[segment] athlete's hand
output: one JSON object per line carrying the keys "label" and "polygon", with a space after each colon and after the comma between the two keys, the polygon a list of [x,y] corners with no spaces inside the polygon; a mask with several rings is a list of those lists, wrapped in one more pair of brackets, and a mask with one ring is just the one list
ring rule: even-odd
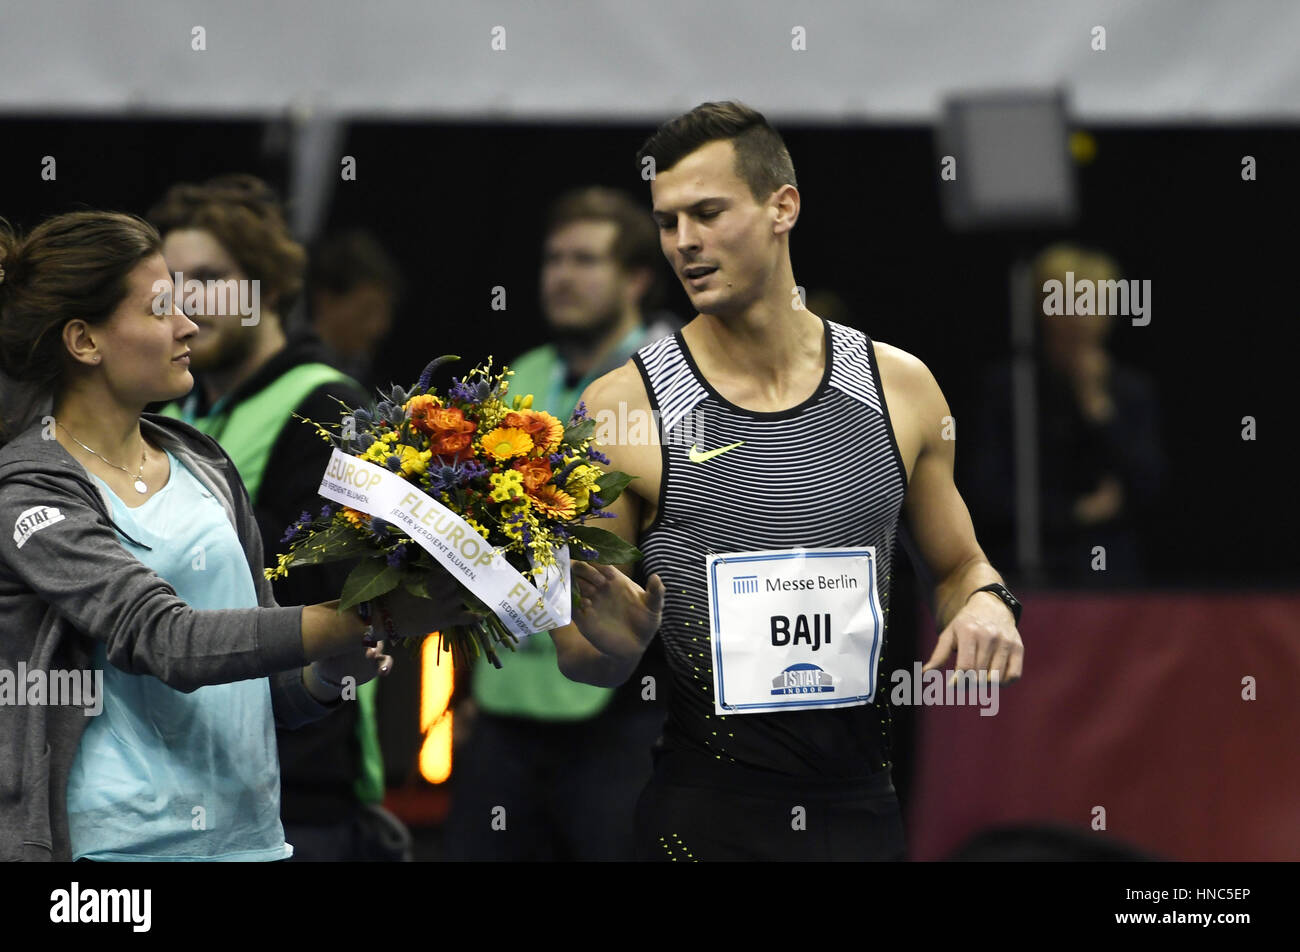
{"label": "athlete's hand", "polygon": [[1011,610],[991,592],[975,592],[941,634],[932,656],[923,668],[923,672],[939,668],[957,648],[956,672],[973,670],[986,672],[990,680],[996,679],[1002,684],[1010,684],[1022,677],[1024,647]]}
{"label": "athlete's hand", "polygon": [[644,589],[625,574],[612,566],[575,561],[572,565],[572,577],[579,596],[579,602],[573,613],[572,620],[586,640],[604,654],[622,658],[639,657],[645,650],[660,626],[665,598],[665,588],[658,575],[651,575]]}

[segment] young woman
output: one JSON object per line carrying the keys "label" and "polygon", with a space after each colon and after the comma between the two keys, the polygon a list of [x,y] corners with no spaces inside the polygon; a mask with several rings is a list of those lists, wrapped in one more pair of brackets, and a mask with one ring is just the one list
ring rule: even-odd
{"label": "young woman", "polygon": [[[214,441],[180,421],[143,413],[145,405],[184,396],[194,384],[185,353],[198,328],[175,305],[158,233],[144,221],[117,213],[78,212],[50,219],[21,240],[0,222],[0,368],[26,392],[29,425],[6,430],[0,462],[0,860],[276,860],[291,856],[279,819],[279,774],[273,727],[305,725],[347,702],[340,692],[348,677],[360,684],[389,669],[392,659],[361,641],[368,625],[356,613],[338,613],[336,603],[277,607],[263,573],[262,546],[246,493],[228,456]],[[381,601],[398,634],[417,634],[468,621],[449,577],[438,578],[432,601],[396,594]],[[5,407],[6,425],[15,423],[14,407]]]}

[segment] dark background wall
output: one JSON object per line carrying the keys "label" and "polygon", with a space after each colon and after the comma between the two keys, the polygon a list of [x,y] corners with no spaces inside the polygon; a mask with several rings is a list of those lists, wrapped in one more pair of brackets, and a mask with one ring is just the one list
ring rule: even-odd
{"label": "dark background wall", "polygon": [[[1118,258],[1128,277],[1152,280],[1152,321],[1140,329],[1120,320],[1111,342],[1116,360],[1147,372],[1158,388],[1171,481],[1143,527],[1151,580],[1160,586],[1293,586],[1298,572],[1289,397],[1296,372],[1295,213],[1300,134],[1289,128],[1093,127],[1098,156],[1079,170],[1082,219],[1072,232],[953,235],[941,220],[933,133],[925,126],[783,128],[798,171],[803,208],[791,245],[796,278],[812,294],[833,290],[842,300],[854,326],[919,356],[937,376],[959,425],[980,403],[978,372],[1008,349],[1008,263],[1049,240],[1065,237],[1104,247]],[[351,127],[343,151],[357,160],[357,181],[338,183],[326,227],[366,226],[394,253],[410,285],[384,359],[395,382],[410,382],[428,357],[447,352],[506,360],[543,339],[536,302],[541,224],[547,202],[570,186],[597,183],[623,187],[650,203],[632,159],[649,127],[358,123]],[[285,188],[284,128],[253,121],[0,120],[0,216],[28,228],[49,214],[88,206],[143,212],[172,182],[248,170]],[[958,487],[980,447],[958,441]],[[670,309],[690,317],[685,296],[667,272]],[[1241,181],[1241,156],[1258,159],[1259,181]],[[41,157],[57,157],[57,181],[40,180]],[[1258,420],[1257,441],[1241,440],[1241,417]],[[491,310],[491,288],[507,289],[508,310]]]}

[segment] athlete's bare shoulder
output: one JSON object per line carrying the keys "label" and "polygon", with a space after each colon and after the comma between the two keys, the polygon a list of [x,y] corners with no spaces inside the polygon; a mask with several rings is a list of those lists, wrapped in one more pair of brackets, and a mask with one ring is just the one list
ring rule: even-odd
{"label": "athlete's bare shoulder", "polygon": [[618,411],[620,404],[628,408],[648,408],[649,401],[641,375],[634,362],[630,359],[622,365],[598,378],[587,387],[581,398],[586,405],[589,413],[593,415],[602,410]]}
{"label": "athlete's bare shoulder", "polygon": [[882,385],[891,390],[896,390],[910,402],[916,401],[931,402],[936,398],[943,400],[938,384],[930,370],[920,358],[895,346],[872,339],[880,372]]}
{"label": "athlete's bare shoulder", "polygon": [[637,477],[628,489],[651,505],[657,497],[662,468],[659,442],[655,437],[655,423],[644,381],[635,363],[630,358],[625,364],[592,382],[582,396],[589,417],[595,421],[595,445],[611,460],[608,468],[629,473]]}
{"label": "athlete's bare shoulder", "polygon": [[880,376],[880,382],[889,411],[893,430],[909,481],[917,460],[922,452],[932,448],[943,438],[951,414],[940,388],[929,368],[916,356],[897,347],[873,339]]}

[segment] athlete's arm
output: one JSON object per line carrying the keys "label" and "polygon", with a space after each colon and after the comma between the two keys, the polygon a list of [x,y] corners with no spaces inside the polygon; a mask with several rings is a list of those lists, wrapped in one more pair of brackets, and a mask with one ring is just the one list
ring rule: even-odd
{"label": "athlete's arm", "polygon": [[913,540],[935,581],[934,608],[941,635],[926,670],[938,667],[957,648],[957,670],[996,671],[1005,684],[1022,674],[1023,646],[1011,611],[991,592],[971,597],[978,587],[1003,580],[977,542],[970,514],[954,483],[955,441],[950,412],[936,379],[920,360],[893,347],[880,357],[882,375],[888,374],[903,397],[901,425],[913,425],[921,436],[920,447],[906,493],[903,509]]}
{"label": "athlete's arm", "polygon": [[[645,590],[628,576],[629,567],[614,567],[573,561],[573,580],[581,599],[569,625],[549,632],[557,649],[558,667],[568,679],[605,687],[619,686],[631,675],[658,628],[664,600],[664,588],[657,575],[648,579]],[[658,448],[621,446],[615,428],[600,425],[603,419],[619,420],[619,404],[624,405],[623,419],[647,402],[640,376],[631,362],[593,382],[582,395],[590,416],[598,421],[595,445],[611,460],[607,470],[619,470],[638,476],[639,459],[648,451],[658,452]],[[635,545],[642,514],[642,501],[632,484],[608,508],[616,517],[594,523]]]}

